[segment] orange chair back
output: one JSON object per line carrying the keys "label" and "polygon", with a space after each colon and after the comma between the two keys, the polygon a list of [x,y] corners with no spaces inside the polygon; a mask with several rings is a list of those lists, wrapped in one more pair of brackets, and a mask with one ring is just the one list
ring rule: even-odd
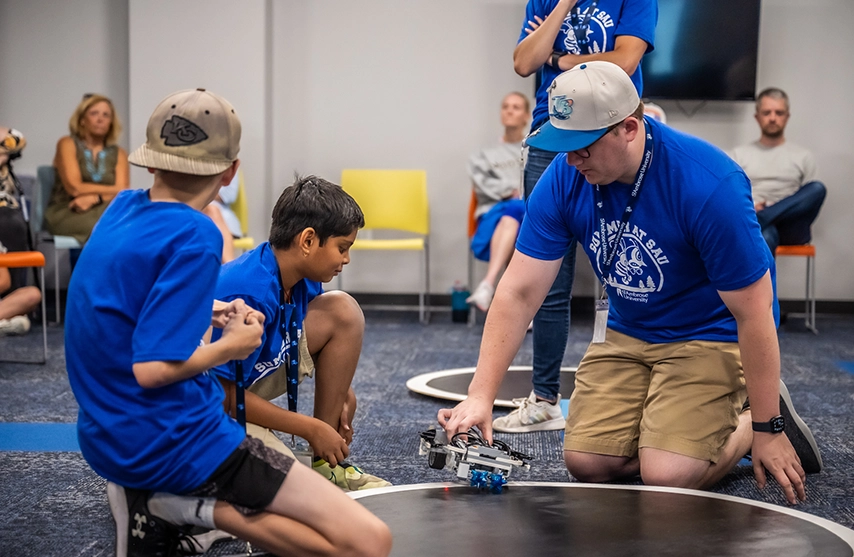
{"label": "orange chair back", "polygon": [[475,213],[477,206],[477,199],[474,190],[472,190],[469,207],[468,214],[468,236],[470,240],[474,236],[477,226],[477,221],[475,217]]}
{"label": "orange chair back", "polygon": [[0,267],[12,268],[33,267],[45,267],[45,259],[43,253],[36,251],[26,251],[24,252],[9,252],[4,254],[0,254]]}
{"label": "orange chair back", "polygon": [[815,246],[811,244],[807,244],[803,245],[781,245],[777,247],[775,255],[780,256],[792,256],[815,257],[816,253]]}

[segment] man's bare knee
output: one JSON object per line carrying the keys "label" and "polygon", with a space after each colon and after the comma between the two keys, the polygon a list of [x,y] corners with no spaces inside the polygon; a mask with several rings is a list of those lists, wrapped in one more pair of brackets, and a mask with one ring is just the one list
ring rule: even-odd
{"label": "man's bare knee", "polygon": [[564,458],[567,469],[572,476],[581,482],[598,483],[605,482],[619,477],[615,469],[615,457],[590,453],[586,453],[574,451],[564,451]]}
{"label": "man's bare knee", "polygon": [[646,485],[666,487],[674,487],[692,489],[702,489],[704,485],[704,480],[709,471],[710,462],[665,451],[645,449],[641,454],[640,465],[641,478]]}
{"label": "man's bare knee", "polygon": [[695,475],[683,472],[656,470],[646,470],[642,468],[641,473],[641,478],[644,484],[649,486],[670,487],[690,489],[702,489],[702,477],[696,477]]}

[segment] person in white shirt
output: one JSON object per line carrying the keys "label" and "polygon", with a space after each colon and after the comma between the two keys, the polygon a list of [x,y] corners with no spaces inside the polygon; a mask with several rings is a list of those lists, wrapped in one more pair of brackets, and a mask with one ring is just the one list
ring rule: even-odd
{"label": "person in white shirt", "polygon": [[755,117],[760,127],[761,135],[757,141],[735,148],[730,156],[741,166],[750,179],[754,203],[763,236],[773,254],[778,245],[797,245],[809,243],[811,239],[810,226],[816,218],[826,196],[826,187],[815,179],[816,167],[813,154],[807,149],[787,141],[784,134],[790,114],[788,96],[779,88],[767,88],[757,96]]}
{"label": "person in white shirt", "polygon": [[518,92],[511,92],[504,97],[501,107],[501,120],[504,130],[500,143],[482,149],[470,156],[468,167],[477,201],[475,213],[477,228],[471,240],[471,248],[476,258],[489,263],[486,275],[466,301],[485,312],[489,308],[499,276],[507,265],[513,253],[518,232],[524,217],[525,203],[521,198],[522,178],[522,140],[529,127],[530,105],[526,96]]}

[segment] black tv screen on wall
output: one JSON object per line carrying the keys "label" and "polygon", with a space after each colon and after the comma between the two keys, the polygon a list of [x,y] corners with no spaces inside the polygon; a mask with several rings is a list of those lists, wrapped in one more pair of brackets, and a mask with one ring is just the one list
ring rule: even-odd
{"label": "black tv screen on wall", "polygon": [[658,0],[659,14],[655,40],[655,50],[644,57],[642,62],[644,86],[643,97],[653,99],[698,100],[751,100],[755,98],[760,12],[760,0]]}

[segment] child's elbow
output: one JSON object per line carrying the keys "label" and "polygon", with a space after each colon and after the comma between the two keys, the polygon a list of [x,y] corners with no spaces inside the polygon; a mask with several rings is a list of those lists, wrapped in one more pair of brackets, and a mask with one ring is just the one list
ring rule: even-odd
{"label": "child's elbow", "polygon": [[162,387],[170,383],[168,377],[169,365],[165,362],[145,362],[141,363],[137,363],[133,365],[133,373],[139,385],[146,389],[152,389]]}

